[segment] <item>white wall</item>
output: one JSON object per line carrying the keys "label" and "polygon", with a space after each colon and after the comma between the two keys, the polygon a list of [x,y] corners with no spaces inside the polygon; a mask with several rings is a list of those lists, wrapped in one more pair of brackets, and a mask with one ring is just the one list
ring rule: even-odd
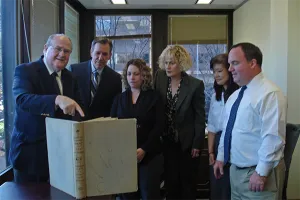
{"label": "white wall", "polygon": [[[263,62],[262,69],[266,74],[270,74],[273,70],[269,67],[271,62],[270,55],[270,33],[271,21],[270,16],[271,4],[270,0],[251,0],[234,12],[233,23],[233,44],[241,42],[250,42],[259,46],[259,47],[263,53]],[[269,75],[268,77],[273,80]]]}
{"label": "white wall", "polygon": [[268,77],[273,81],[281,88],[285,95],[287,94],[287,79],[288,59],[287,55],[288,51],[288,0],[271,0],[271,9],[269,14],[271,23],[270,30],[270,50],[269,57],[270,65],[266,66],[268,70],[267,73]]}
{"label": "white wall", "polygon": [[[287,90],[288,96],[288,121],[292,123],[296,123],[300,124],[300,0],[289,0],[288,11],[288,65],[288,78],[287,82],[288,86]],[[287,192],[288,192],[290,198],[300,199],[300,177],[299,173],[300,165],[300,138],[293,155],[293,158],[290,170],[289,183]]]}
{"label": "white wall", "polygon": [[[233,21],[233,43],[246,42],[250,42],[260,47],[264,55],[262,68],[265,75],[279,86],[288,98],[288,110],[287,119],[289,123],[295,123],[300,124],[300,38],[300,0],[250,0],[234,12]],[[294,153],[290,171],[288,187],[288,198],[293,199],[300,199],[300,175],[299,171],[300,165],[300,142],[298,142]]]}

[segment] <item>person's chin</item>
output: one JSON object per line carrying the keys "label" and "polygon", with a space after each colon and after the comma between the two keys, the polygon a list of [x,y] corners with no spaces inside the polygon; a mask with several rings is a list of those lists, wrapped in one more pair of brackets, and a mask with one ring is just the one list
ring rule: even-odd
{"label": "person's chin", "polygon": [[166,74],[168,77],[172,77],[172,73],[170,72],[166,72]]}
{"label": "person's chin", "polygon": [[240,86],[240,81],[237,79],[233,79],[234,82]]}
{"label": "person's chin", "polygon": [[59,71],[63,70],[66,66],[67,65],[57,65],[55,66],[54,67],[55,71]]}
{"label": "person's chin", "polygon": [[96,66],[97,69],[101,69],[106,66],[104,64],[100,64]]}
{"label": "person's chin", "polygon": [[216,85],[222,86],[223,84],[223,83],[219,81],[220,82],[215,82],[218,84]]}

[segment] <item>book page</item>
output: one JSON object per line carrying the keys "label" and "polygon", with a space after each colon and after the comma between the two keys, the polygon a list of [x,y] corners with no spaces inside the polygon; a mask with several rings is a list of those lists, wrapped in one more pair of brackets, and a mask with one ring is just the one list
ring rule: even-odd
{"label": "book page", "polygon": [[106,121],[113,120],[117,120],[117,118],[105,117],[99,117],[101,118],[97,118],[85,121],[86,122],[99,121]]}
{"label": "book page", "polygon": [[94,196],[121,193],[132,192],[137,190],[137,163],[136,152],[137,148],[136,133],[136,119],[116,119],[118,120],[95,121],[84,123],[85,141],[85,150],[86,170],[87,196]]}
{"label": "book page", "polygon": [[73,148],[73,137],[72,139],[73,124],[77,122],[66,120],[57,119],[51,118],[46,118],[47,145],[48,151],[48,155],[50,178],[50,184],[54,187],[67,193],[75,197],[75,182],[74,171]]}

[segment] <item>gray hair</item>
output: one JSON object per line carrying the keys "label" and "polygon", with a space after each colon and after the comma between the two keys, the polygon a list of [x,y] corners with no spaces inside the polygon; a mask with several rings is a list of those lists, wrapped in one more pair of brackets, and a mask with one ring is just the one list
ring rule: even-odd
{"label": "gray hair", "polygon": [[71,51],[72,49],[72,41],[71,40],[67,35],[63,34],[54,34],[50,35],[45,45],[48,47],[51,46],[53,41],[55,37],[65,37],[70,41],[71,47]]}

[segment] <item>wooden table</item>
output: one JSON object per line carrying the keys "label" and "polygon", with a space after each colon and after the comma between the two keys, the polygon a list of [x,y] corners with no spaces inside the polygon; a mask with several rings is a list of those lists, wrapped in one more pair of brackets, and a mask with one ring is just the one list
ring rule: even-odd
{"label": "wooden table", "polygon": [[[0,186],[0,200],[55,200],[75,200],[75,198],[53,187],[46,183],[34,184],[17,184],[13,182],[6,182]],[[94,197],[90,198],[86,198],[88,199],[92,199],[94,200],[99,199],[104,200],[102,199],[106,199],[102,197]]]}

